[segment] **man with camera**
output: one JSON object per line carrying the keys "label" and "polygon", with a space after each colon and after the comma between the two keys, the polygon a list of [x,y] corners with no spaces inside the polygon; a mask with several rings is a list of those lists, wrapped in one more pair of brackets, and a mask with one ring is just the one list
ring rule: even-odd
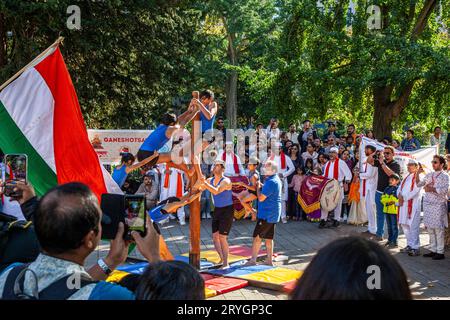
{"label": "man with camera", "polygon": [[[121,286],[103,281],[116,267],[124,262],[127,256],[130,241],[124,240],[124,225],[120,222],[116,236],[111,242],[110,250],[107,256],[88,270],[84,268],[85,260],[96,248],[101,238],[102,230],[101,222],[102,214],[97,198],[87,186],[79,183],[69,183],[56,187],[48,192],[40,201],[34,218],[34,223],[37,237],[41,247],[41,253],[32,264],[13,264],[0,274],[0,298],[12,300],[26,299],[69,300],[134,300],[134,294]],[[142,238],[138,232],[133,232],[132,236],[141,254],[151,263],[159,260],[159,242],[159,236],[151,221],[147,218],[147,235]],[[15,283],[20,284],[23,289],[15,290]]]}
{"label": "man with camera", "polygon": [[399,163],[394,159],[395,151],[394,147],[390,146],[385,146],[383,152],[379,150],[373,154],[369,155],[366,162],[378,169],[378,178],[376,191],[375,195],[375,199],[377,216],[377,229],[375,239],[378,241],[383,241],[385,218],[383,211],[383,205],[381,202],[381,197],[385,189],[389,184],[389,177],[395,174],[401,176],[401,167]]}

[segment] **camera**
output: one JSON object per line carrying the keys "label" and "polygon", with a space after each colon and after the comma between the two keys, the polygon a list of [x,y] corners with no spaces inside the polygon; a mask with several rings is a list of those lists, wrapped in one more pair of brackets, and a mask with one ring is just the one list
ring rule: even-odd
{"label": "camera", "polygon": [[382,151],[376,151],[374,155],[373,156],[374,161],[375,160],[379,160],[379,159],[381,152]]}

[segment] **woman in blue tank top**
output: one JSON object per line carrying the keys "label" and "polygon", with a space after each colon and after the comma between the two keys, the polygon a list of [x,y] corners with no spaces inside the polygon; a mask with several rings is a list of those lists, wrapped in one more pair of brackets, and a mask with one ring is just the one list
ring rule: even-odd
{"label": "woman in blue tank top", "polygon": [[112,177],[114,181],[118,184],[121,189],[123,186],[129,173],[145,165],[151,161],[158,156],[158,153],[155,153],[151,156],[135,164],[133,164],[135,161],[135,157],[130,153],[122,153],[121,164],[113,169]]}
{"label": "woman in blue tank top", "polygon": [[212,230],[214,246],[221,259],[222,269],[229,267],[228,260],[228,255],[229,251],[227,238],[231,228],[234,217],[233,201],[232,196],[232,185],[231,180],[223,175],[225,168],[225,162],[222,160],[216,160],[213,170],[214,175],[212,178],[203,181],[200,187],[209,190],[213,196],[214,203],[215,207],[212,222]]}

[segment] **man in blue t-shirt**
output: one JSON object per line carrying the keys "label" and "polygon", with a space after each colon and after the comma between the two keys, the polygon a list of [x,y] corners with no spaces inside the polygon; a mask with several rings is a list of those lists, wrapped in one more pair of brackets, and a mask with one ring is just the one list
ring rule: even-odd
{"label": "man in blue t-shirt", "polygon": [[246,265],[255,265],[263,238],[265,241],[267,254],[266,265],[273,265],[273,240],[275,228],[275,224],[280,221],[281,213],[282,189],[282,183],[277,173],[278,169],[276,162],[269,160],[264,165],[263,169],[265,176],[264,185],[260,185],[257,189],[258,204],[257,219],[257,223],[253,235],[252,258],[248,261]]}

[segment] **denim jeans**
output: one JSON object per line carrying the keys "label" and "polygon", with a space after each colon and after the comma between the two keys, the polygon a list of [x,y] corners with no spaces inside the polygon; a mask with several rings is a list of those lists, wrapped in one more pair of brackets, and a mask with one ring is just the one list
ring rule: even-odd
{"label": "denim jeans", "polygon": [[378,237],[382,237],[384,233],[385,214],[383,212],[383,205],[381,202],[381,198],[382,194],[377,191],[375,195],[376,210],[377,226],[377,230],[376,234]]}
{"label": "denim jeans", "polygon": [[203,216],[203,213],[206,219],[206,215],[211,213],[211,195],[209,190],[204,190],[201,196],[201,213]]}
{"label": "denim jeans", "polygon": [[388,240],[389,242],[397,244],[398,233],[399,233],[397,221],[397,215],[395,214],[385,214],[387,224],[388,232]]}

